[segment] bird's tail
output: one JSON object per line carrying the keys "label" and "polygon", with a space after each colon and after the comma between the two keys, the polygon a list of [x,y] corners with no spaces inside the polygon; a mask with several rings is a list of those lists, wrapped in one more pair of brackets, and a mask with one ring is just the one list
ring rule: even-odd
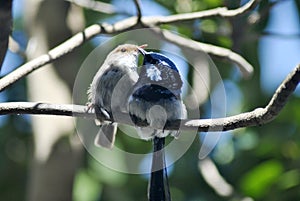
{"label": "bird's tail", "polygon": [[117,123],[103,123],[100,128],[98,133],[97,134],[95,139],[94,142],[95,145],[98,146],[110,149],[114,146],[114,144],[117,128]]}
{"label": "bird's tail", "polygon": [[149,186],[148,197],[149,197],[149,201],[171,201],[171,197],[170,195],[169,188],[165,158],[164,149],[165,142],[165,138],[154,137],[153,142],[154,148],[153,153],[152,164],[152,168]]}

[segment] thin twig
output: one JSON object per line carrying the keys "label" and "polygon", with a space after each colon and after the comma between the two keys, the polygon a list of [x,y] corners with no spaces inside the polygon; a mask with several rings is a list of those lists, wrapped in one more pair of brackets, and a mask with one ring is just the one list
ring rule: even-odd
{"label": "thin twig", "polygon": [[151,18],[143,17],[142,19],[143,23],[154,26],[164,24],[176,23],[180,22],[206,18],[211,17],[220,17],[227,18],[236,17],[245,13],[251,10],[253,10],[260,1],[261,0],[250,0],[249,2],[242,6],[236,9],[227,10],[229,9],[225,7],[222,7],[197,12],[189,13],[172,15],[163,17],[164,16],[152,16]]}
{"label": "thin twig", "polygon": [[14,83],[23,77],[27,75],[33,71],[51,62],[72,51],[77,47],[81,45],[87,40],[100,33],[102,28],[98,25],[92,25],[84,30],[82,33],[79,33],[75,35],[63,43],[49,51],[47,54],[42,55],[37,58],[32,60],[21,66],[0,80],[0,91],[2,91],[7,87]]}
{"label": "thin twig", "polygon": [[152,30],[166,40],[177,45],[190,49],[197,52],[205,52],[213,56],[230,61],[234,63],[238,66],[242,73],[245,78],[249,77],[253,72],[254,71],[252,65],[241,56],[238,54],[234,52],[229,49],[200,42],[195,41],[173,33],[169,31],[165,30],[157,29],[152,29]]}
{"label": "thin twig", "polygon": [[199,131],[225,131],[245,127],[262,125],[267,123],[274,119],[279,113],[287,102],[289,96],[293,93],[300,81],[300,63],[295,68],[286,78],[280,85],[275,92],[267,106],[263,108],[258,108],[250,112],[248,112],[229,117],[207,120],[193,120],[185,122],[183,127],[180,128],[184,129],[190,127],[195,127],[199,126]]}
{"label": "thin twig", "polygon": [[90,0],[65,0],[74,4],[83,8],[84,8],[98,12],[103,13],[110,14],[112,14],[116,13],[116,7],[110,4],[98,1]]}
{"label": "thin twig", "polygon": [[[172,15],[168,16],[158,16],[144,17],[143,20],[146,23],[153,26],[156,25],[173,23],[192,20],[217,16],[227,18],[231,17],[235,17],[245,13],[255,8],[260,1],[261,0],[250,0],[249,2],[242,6],[236,9],[232,9],[228,10],[229,9],[225,7],[221,7],[208,10],[190,13]],[[68,1],[82,7],[99,12],[110,14],[116,13],[116,8],[110,4],[105,3],[91,0],[66,0]],[[137,9],[138,23],[142,16],[141,11],[140,0],[134,0],[135,5]]]}
{"label": "thin twig", "polygon": [[[25,76],[37,69],[63,56],[72,51],[83,44],[88,40],[101,33],[111,34],[115,34],[140,27],[136,17],[131,17],[124,20],[119,21],[114,24],[110,24],[92,25],[86,28],[84,31],[77,34],[51,50],[46,54],[42,55],[37,58],[32,60],[21,66],[0,80],[0,92],[20,79]],[[259,0],[253,0],[245,5],[237,9],[232,10],[228,10],[224,8],[221,8],[204,11],[199,12],[195,13],[166,16],[154,17],[143,17],[142,20],[143,24],[147,27],[149,27],[163,23],[168,23],[179,22],[187,20],[198,19],[204,17],[214,16],[218,15],[219,16],[230,17],[237,16],[245,12],[254,7]],[[201,46],[202,49],[210,51],[209,53],[215,55],[215,56],[226,57],[230,60],[234,60],[241,66],[245,65],[245,69],[249,69],[253,67],[247,63],[240,55],[233,54],[230,50],[214,46],[206,45]]]}
{"label": "thin twig", "polygon": [[[243,113],[233,116],[223,118],[209,119],[196,119],[176,120],[168,123],[165,127],[165,129],[172,130],[176,130],[180,127],[181,130],[191,130],[198,129],[198,131],[225,131],[245,127],[262,125],[268,123],[276,117],[287,102],[289,96],[293,93],[300,81],[300,63],[287,77],[281,84],[276,91],[267,106],[263,108],[258,108],[250,112]],[[9,103],[0,103],[0,115],[15,114],[28,114],[51,115],[55,115],[81,117],[95,119],[96,115],[92,112],[86,112],[87,106],[75,105],[62,104],[64,105],[41,103],[17,102],[11,102]],[[118,113],[118,123],[133,125],[132,121],[128,118],[128,114],[124,113]],[[142,124],[136,124],[139,126],[145,126]],[[109,122],[111,120],[106,118]]]}
{"label": "thin twig", "polygon": [[137,10],[137,23],[140,23],[141,22],[142,14],[141,9],[140,0],[134,0],[135,5]]}
{"label": "thin twig", "polygon": [[101,33],[105,33],[109,34],[118,33],[122,31],[127,30],[135,26],[135,18],[127,18],[127,19],[116,23],[112,25],[110,24],[104,24],[100,25],[96,24],[88,27],[82,32],[78,33],[72,37],[56,47],[52,49],[46,54],[44,54],[26,63],[4,77],[0,81],[0,92],[2,91],[22,78],[27,75],[45,65],[52,62],[57,59],[71,52],[76,48],[80,46],[90,39]]}

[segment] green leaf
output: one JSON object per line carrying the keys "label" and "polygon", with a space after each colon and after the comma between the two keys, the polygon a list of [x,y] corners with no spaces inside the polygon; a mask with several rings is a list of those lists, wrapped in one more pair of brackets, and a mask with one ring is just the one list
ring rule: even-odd
{"label": "green leaf", "polygon": [[294,187],[300,184],[300,174],[299,170],[291,170],[287,172],[283,173],[279,179],[278,184],[279,188],[286,190],[290,188]]}
{"label": "green leaf", "polygon": [[210,19],[205,19],[207,20],[203,20],[201,24],[201,27],[202,31],[209,33],[214,33],[216,32],[218,27],[217,26],[216,22],[215,21]]}
{"label": "green leaf", "polygon": [[94,177],[92,177],[88,174],[86,170],[82,170],[76,175],[74,183],[73,198],[74,201],[96,201],[98,198],[100,193],[99,193],[101,189],[101,186]]}
{"label": "green leaf", "polygon": [[270,160],[260,164],[251,170],[247,173],[245,175],[241,180],[241,187],[243,191],[245,194],[256,198],[260,198],[266,194],[270,188],[278,179],[283,171],[283,167],[281,163],[278,161],[274,160]]}

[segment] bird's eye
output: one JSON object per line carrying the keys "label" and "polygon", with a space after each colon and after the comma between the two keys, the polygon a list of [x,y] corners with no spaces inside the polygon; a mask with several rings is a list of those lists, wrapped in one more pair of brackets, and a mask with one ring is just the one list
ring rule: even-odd
{"label": "bird's eye", "polygon": [[122,52],[126,52],[126,48],[122,48],[121,51]]}

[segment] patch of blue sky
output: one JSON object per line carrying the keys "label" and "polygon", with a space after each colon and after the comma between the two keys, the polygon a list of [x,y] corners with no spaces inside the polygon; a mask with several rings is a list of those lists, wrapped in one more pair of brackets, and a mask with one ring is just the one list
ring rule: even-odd
{"label": "patch of blue sky", "polygon": [[[117,9],[117,13],[122,13],[120,14],[114,15],[113,16],[99,21],[99,22],[114,23],[118,21],[126,18],[130,16],[135,16],[137,12],[136,9],[135,5],[133,1],[123,0],[114,0],[111,2]],[[146,9],[142,9],[142,12],[143,16],[162,15],[168,15],[169,11],[154,1],[150,0],[142,0],[141,3],[142,8],[148,8]],[[101,35],[97,37],[96,37],[91,40],[93,45],[97,46],[104,43],[105,42],[112,38],[112,36],[106,35]],[[123,13],[127,13],[126,14],[122,14]]]}
{"label": "patch of blue sky", "polygon": [[7,51],[6,56],[3,63],[1,71],[1,74],[2,76],[12,71],[17,67],[21,65],[22,61],[22,60],[19,55],[16,54],[10,51]]}
{"label": "patch of blue sky", "polygon": [[[20,66],[23,61],[23,60],[19,55],[14,53],[9,50],[8,50],[2,66],[0,75],[2,76],[14,70],[16,67]],[[24,4],[23,0],[14,0],[13,3],[13,18],[15,19],[21,17],[22,17],[24,6]],[[22,32],[14,30],[12,34],[14,39],[22,46],[20,47],[25,49],[26,43],[26,38],[23,32]],[[1,94],[0,92],[0,96],[3,96],[2,92]]]}
{"label": "patch of blue sky", "polygon": [[223,83],[225,88],[226,96],[226,112],[227,116],[231,115],[235,115],[240,113],[242,108],[243,99],[242,94],[240,89],[236,83],[231,81],[232,80],[224,80]]}
{"label": "patch of blue sky", "polygon": [[[267,35],[261,38],[259,45],[259,55],[261,67],[261,87],[266,93],[271,94],[275,91],[278,86],[292,70],[296,65],[300,63],[300,20],[298,11],[294,1],[282,1],[273,7],[270,13],[270,19],[265,31],[269,33],[275,33],[273,34]],[[300,88],[298,86],[297,95],[300,96]],[[289,37],[291,36],[297,36],[295,37]]]}
{"label": "patch of blue sky", "polygon": [[13,18],[15,19],[22,16],[24,9],[25,5],[24,4],[24,0],[14,0],[13,3]]}
{"label": "patch of blue sky", "polygon": [[[218,117],[223,117],[237,114],[241,112],[242,104],[243,101],[242,94],[239,88],[235,83],[230,80],[224,80],[218,84],[214,89],[210,97],[211,98],[210,105],[206,104],[205,109],[210,110],[210,116],[205,118]],[[199,156],[201,157],[205,157],[210,154],[213,153],[216,147],[223,146],[225,142],[230,144],[231,138],[232,138],[231,131],[225,132],[200,132],[199,137],[202,143],[203,148],[201,148]],[[228,146],[228,150],[232,150],[232,146]],[[223,93],[225,89],[225,94]]]}
{"label": "patch of blue sky", "polygon": [[[163,15],[168,15],[169,13],[169,11],[165,8],[154,1],[152,0],[145,0],[141,1],[141,7],[145,9],[142,9],[142,15],[144,16]],[[119,8],[121,12],[131,14],[133,17],[137,13],[135,5],[133,1],[123,0],[113,0],[112,3],[115,6]]]}
{"label": "patch of blue sky", "polygon": [[[11,52],[12,51],[7,51],[6,57],[5,57],[1,71],[1,75],[3,76],[12,71],[17,67],[20,66],[22,62],[23,62],[21,57],[20,56],[16,54]],[[4,91],[0,93],[0,102],[6,102],[7,100],[7,96],[5,92],[6,91]],[[0,116],[0,127],[4,125],[7,122],[8,116]]]}
{"label": "patch of blue sky", "polygon": [[[22,60],[19,55],[15,54],[8,50],[7,52],[2,66],[0,75],[2,76],[12,71],[22,63]],[[15,19],[21,17],[22,17],[24,6],[24,1],[22,0],[14,0],[13,3],[13,18]],[[7,122],[8,118],[7,114],[3,116],[0,116],[0,127],[1,127]],[[5,91],[4,91],[0,93],[0,102],[6,102],[7,100],[7,96]],[[19,37],[19,33],[15,36],[18,38]],[[14,36],[14,31],[13,34]]]}

